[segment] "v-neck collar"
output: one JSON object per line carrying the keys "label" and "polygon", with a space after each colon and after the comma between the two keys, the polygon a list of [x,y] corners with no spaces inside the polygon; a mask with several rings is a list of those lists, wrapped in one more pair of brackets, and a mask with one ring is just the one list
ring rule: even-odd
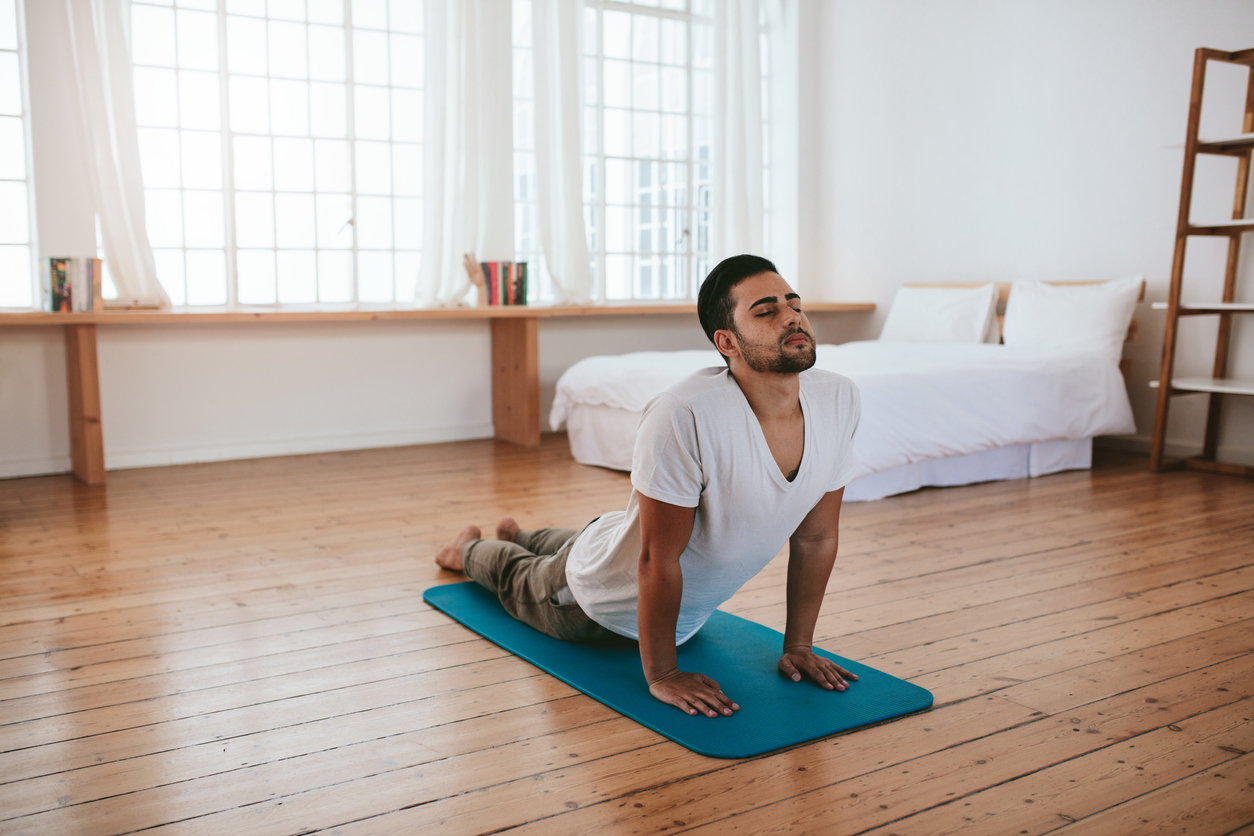
{"label": "v-neck collar", "polygon": [[743,391],[728,369],[726,373],[730,383],[736,390],[752,424],[756,430],[756,441],[760,457],[764,457],[765,466],[776,485],[785,490],[789,489],[801,480],[811,453],[812,446],[810,413],[804,388],[799,380],[798,398],[803,417],[803,451],[801,460],[797,468],[797,476],[791,481],[787,480],[787,475],[781,470],[772,453],[759,420]]}

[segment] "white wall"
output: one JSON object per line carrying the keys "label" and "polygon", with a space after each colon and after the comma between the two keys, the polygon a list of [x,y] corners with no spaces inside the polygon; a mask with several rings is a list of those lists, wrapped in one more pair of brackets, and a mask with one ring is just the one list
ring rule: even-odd
{"label": "white wall", "polygon": [[[1201,46],[1230,50],[1254,47],[1254,4],[1246,0],[950,0],[929,3],[910,0],[813,0],[804,4],[802,28],[803,125],[802,192],[802,274],[824,277],[826,298],[871,298],[882,305],[874,321],[881,321],[896,288],[906,281],[1100,280],[1141,273],[1148,279],[1147,301],[1136,310],[1142,333],[1126,352],[1134,361],[1130,390],[1142,449],[1153,428],[1154,393],[1146,384],[1158,376],[1163,316],[1148,305],[1167,297],[1194,48]],[[1245,70],[1211,64],[1202,124],[1203,136],[1239,133]],[[1230,217],[1234,161],[1206,159],[1199,167],[1193,217]],[[1223,241],[1190,242],[1186,298],[1218,299],[1225,249]],[[1229,399],[1220,457],[1254,462],[1254,401]],[[1209,375],[1215,324],[1187,322],[1176,373]],[[1203,395],[1173,400],[1170,439],[1178,445],[1201,446]],[[1247,320],[1231,375],[1254,378],[1254,329]],[[1245,300],[1254,299],[1249,235],[1240,270]]]}

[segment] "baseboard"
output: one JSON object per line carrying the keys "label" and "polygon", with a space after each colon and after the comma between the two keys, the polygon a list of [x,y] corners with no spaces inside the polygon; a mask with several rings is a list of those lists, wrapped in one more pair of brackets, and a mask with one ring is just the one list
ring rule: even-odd
{"label": "baseboard", "polygon": [[106,470],[115,470],[207,462],[405,446],[490,438],[495,434],[491,423],[372,433],[271,440],[228,445],[209,445],[159,449],[106,451]]}
{"label": "baseboard", "polygon": [[[1098,437],[1094,439],[1094,446],[1101,449],[1119,450],[1149,455],[1152,442],[1152,436],[1139,434],[1128,436],[1114,436]],[[1217,457],[1220,461],[1254,465],[1254,449],[1224,446],[1219,448]],[[1169,458],[1184,458],[1198,455],[1200,451],[1199,444],[1167,440],[1164,449],[1165,455]]]}
{"label": "baseboard", "polygon": [[71,471],[73,465],[68,455],[4,461],[0,462],[0,479],[62,474]]}

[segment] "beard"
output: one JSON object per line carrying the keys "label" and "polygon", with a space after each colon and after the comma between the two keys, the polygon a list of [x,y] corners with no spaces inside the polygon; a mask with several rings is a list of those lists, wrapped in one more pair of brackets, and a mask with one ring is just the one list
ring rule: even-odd
{"label": "beard", "polygon": [[[816,363],[816,352],[813,335],[799,327],[791,330],[774,345],[763,343],[753,343],[746,340],[734,326],[731,330],[737,338],[742,357],[751,370],[762,373],[787,374],[795,374],[809,369]],[[810,341],[800,350],[791,353],[786,349],[784,342],[797,334],[805,334]]]}

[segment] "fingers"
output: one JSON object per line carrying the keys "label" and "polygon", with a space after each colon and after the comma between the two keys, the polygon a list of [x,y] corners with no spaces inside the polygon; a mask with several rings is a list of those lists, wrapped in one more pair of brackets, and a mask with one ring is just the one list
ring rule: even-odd
{"label": "fingers", "polygon": [[681,673],[676,677],[651,685],[650,689],[654,696],[690,715],[703,714],[709,717],[729,716],[740,707],[723,693],[717,682],[700,674],[687,674]]}
{"label": "fingers", "polygon": [[780,661],[778,665],[779,669],[794,682],[799,682],[801,679],[801,675],[794,664],[785,655]]}
{"label": "fingers", "polygon": [[779,668],[794,681],[800,681],[799,670],[816,683],[827,690],[845,691],[850,683],[857,680],[857,676],[844,669],[825,657],[812,653],[801,653],[793,652],[780,659]]}

